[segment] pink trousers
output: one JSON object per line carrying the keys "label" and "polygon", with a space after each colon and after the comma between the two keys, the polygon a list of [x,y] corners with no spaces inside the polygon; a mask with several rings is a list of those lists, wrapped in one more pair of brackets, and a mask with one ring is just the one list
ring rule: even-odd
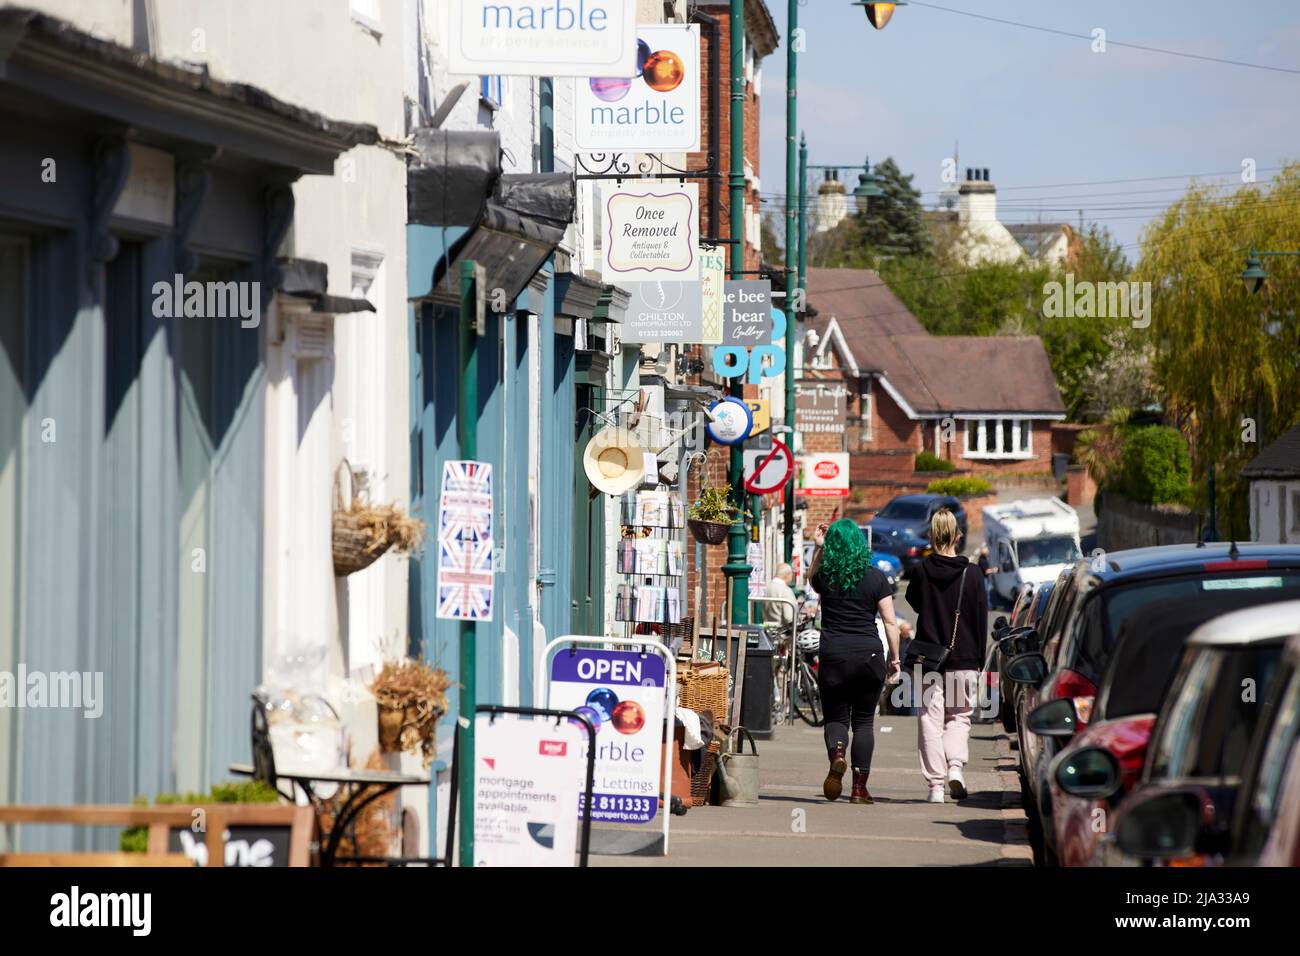
{"label": "pink trousers", "polygon": [[977,701],[978,670],[959,670],[925,677],[922,693],[922,706],[918,723],[918,746],[922,773],[932,788],[944,785],[949,768],[964,766],[969,758],[968,746],[972,715]]}

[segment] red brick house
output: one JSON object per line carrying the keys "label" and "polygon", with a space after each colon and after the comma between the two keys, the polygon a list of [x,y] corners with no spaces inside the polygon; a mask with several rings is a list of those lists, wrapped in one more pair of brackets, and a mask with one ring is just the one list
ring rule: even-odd
{"label": "red brick house", "polygon": [[924,449],[953,462],[960,471],[981,474],[1050,472],[1052,466],[1053,424],[1065,419],[1065,410],[1041,340],[1032,336],[931,336],[873,270],[808,269],[807,286],[809,305],[817,312],[807,323],[805,378],[841,378],[849,389],[845,450],[851,453],[853,487],[866,491],[867,507],[877,507],[898,491],[885,492],[912,479],[915,455]]}

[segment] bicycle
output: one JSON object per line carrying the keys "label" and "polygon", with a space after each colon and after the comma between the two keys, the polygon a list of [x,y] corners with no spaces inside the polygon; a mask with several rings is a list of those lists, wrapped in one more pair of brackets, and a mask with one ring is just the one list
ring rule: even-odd
{"label": "bicycle", "polygon": [[824,723],[824,715],[815,670],[820,643],[820,631],[810,627],[803,630],[798,637],[793,693],[791,702],[795,712],[804,722],[814,727],[821,727]]}

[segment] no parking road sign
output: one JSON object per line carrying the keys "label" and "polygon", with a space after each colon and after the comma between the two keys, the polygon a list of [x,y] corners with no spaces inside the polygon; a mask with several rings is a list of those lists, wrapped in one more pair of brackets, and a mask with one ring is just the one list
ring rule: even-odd
{"label": "no parking road sign", "polygon": [[783,489],[793,475],[795,464],[794,458],[789,448],[780,439],[773,439],[771,449],[766,451],[758,450],[748,450],[744,452],[745,490],[755,494],[771,494]]}

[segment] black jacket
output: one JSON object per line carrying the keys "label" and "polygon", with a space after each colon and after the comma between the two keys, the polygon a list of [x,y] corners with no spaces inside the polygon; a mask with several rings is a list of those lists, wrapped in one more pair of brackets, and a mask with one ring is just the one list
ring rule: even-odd
{"label": "black jacket", "polygon": [[[954,618],[960,601],[961,613],[957,628],[956,642],[942,670],[982,670],[984,662],[988,629],[988,611],[981,572],[964,556],[950,557],[931,553],[914,569],[906,591],[906,600],[918,615],[916,634],[918,638],[947,646],[952,639]],[[967,568],[964,587],[958,592],[963,570]]]}

